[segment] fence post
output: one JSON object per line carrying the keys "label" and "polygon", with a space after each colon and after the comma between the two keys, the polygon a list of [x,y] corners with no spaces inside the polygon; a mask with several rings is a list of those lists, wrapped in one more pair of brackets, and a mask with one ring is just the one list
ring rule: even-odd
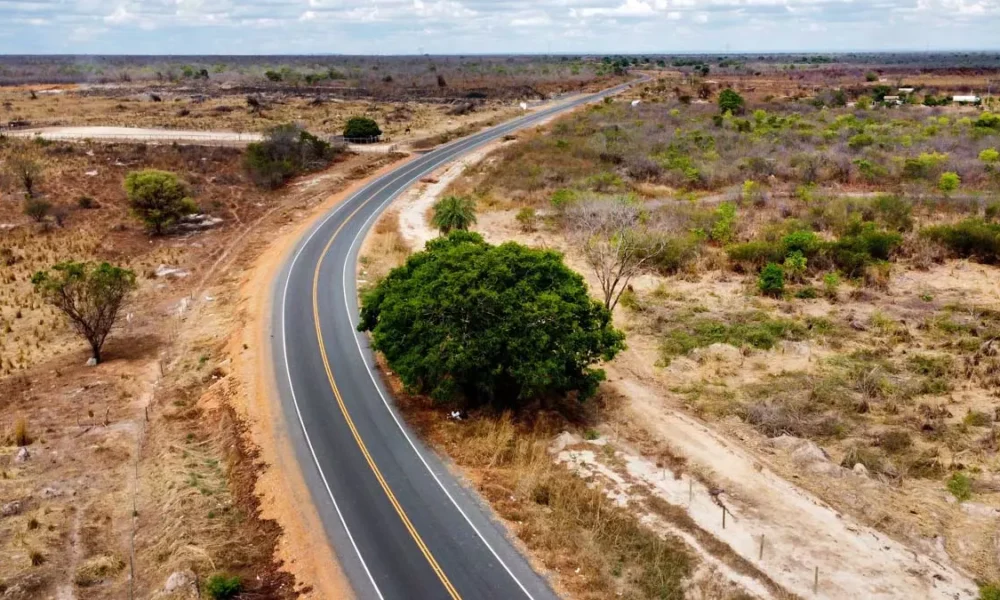
{"label": "fence post", "polygon": [[763,556],[764,547],[765,539],[765,535],[761,534],[760,544],[759,549],[759,560],[762,560]]}

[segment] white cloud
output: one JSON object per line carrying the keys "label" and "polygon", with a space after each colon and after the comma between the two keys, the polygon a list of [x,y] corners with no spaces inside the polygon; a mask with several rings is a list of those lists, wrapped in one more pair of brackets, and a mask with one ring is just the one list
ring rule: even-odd
{"label": "white cloud", "polygon": [[[419,46],[436,53],[503,52],[627,52],[724,51],[728,43],[731,51],[892,49],[925,46],[914,31],[933,32],[932,47],[972,49],[1000,47],[1000,0],[0,0],[0,52],[129,52],[138,51],[154,53],[354,52],[411,53]],[[30,39],[18,34],[17,25],[33,27]],[[279,38],[255,30],[282,28]],[[163,34],[141,33],[155,29]]]}

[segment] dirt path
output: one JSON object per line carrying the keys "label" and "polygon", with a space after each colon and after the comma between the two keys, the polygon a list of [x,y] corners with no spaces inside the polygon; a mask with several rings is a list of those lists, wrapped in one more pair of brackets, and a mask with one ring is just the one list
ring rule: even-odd
{"label": "dirt path", "polygon": [[[639,455],[622,451],[613,465],[602,465],[599,452],[562,453],[558,459],[592,476],[596,471],[610,485],[609,494],[626,502],[652,494],[674,506],[683,508],[699,528],[712,535],[782,588],[801,597],[839,599],[936,598],[954,600],[971,600],[978,597],[977,585],[966,574],[940,560],[918,552],[841,513],[766,468],[747,451],[695,419],[673,409],[655,384],[654,364],[629,350],[607,368],[611,385],[631,401],[629,408],[643,427],[669,443],[672,451],[687,460],[688,468],[714,484],[709,487],[687,475],[675,478],[672,472]],[[413,248],[438,235],[426,220],[427,210],[465,166],[460,169],[447,169],[439,175],[438,182],[401,199],[400,231]],[[493,244],[509,239],[532,244],[511,225],[500,225],[501,219],[513,221],[510,215],[482,214],[479,228]],[[726,576],[760,598],[772,596],[757,580],[722,570]],[[568,252],[566,262],[589,278],[588,271],[578,257]],[[729,510],[724,528],[720,501]],[[761,558],[761,535],[764,539],[764,552]],[[705,550],[691,545],[704,556]]]}

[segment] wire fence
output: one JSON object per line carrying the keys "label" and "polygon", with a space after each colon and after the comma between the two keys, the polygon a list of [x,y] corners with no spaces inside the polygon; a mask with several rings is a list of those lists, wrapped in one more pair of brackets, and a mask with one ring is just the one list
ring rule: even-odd
{"label": "wire fence", "polygon": [[[7,135],[20,138],[43,139],[47,141],[88,142],[152,143],[243,147],[251,143],[264,141],[263,134],[251,132],[215,133],[209,132],[191,132],[175,133],[167,131],[152,133],[129,132],[125,133],[103,132],[99,131],[60,133],[0,126],[0,135]],[[328,142],[353,146],[362,151],[391,153],[399,149],[396,145],[388,145],[382,137],[348,138],[337,136],[326,136]]]}

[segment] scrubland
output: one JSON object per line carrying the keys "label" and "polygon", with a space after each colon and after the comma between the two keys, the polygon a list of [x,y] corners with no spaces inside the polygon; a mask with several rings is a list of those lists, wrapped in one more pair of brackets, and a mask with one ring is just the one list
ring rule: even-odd
{"label": "scrubland", "polygon": [[[687,458],[691,448],[667,424],[674,414],[698,418],[718,434],[719,449],[736,443],[761,467],[776,472],[855,520],[969,574],[988,589],[1000,576],[995,533],[1000,507],[997,467],[996,346],[998,301],[996,240],[1000,207],[1000,119],[982,107],[838,106],[824,94],[762,98],[751,81],[742,82],[746,110],[720,114],[713,83],[706,102],[691,101],[702,82],[688,75],[667,74],[618,99],[584,109],[502,145],[452,183],[443,194],[469,197],[477,203],[477,230],[493,243],[509,240],[561,250],[598,293],[600,284],[588,251],[594,218],[614,219],[629,206],[627,234],[643,268],[624,287],[614,315],[630,347],[608,366],[609,381],[588,417],[517,418],[471,415],[471,424],[427,424],[433,440],[483,481],[480,487],[563,585],[577,585],[556,557],[574,547],[573,534],[599,545],[600,537],[585,521],[546,525],[563,531],[562,543],[541,543],[531,532],[532,512],[578,511],[553,507],[513,481],[535,482],[539,470],[550,473],[546,455],[522,471],[497,458],[551,441],[561,428],[576,432],[574,452],[592,455],[615,476],[610,480],[588,467],[589,489],[611,489],[611,499],[649,523],[656,508],[630,472],[641,460],[679,475],[689,471],[717,494],[717,500],[752,511],[764,508],[743,483],[727,479],[732,470]],[[635,582],[597,559],[589,563],[606,578],[591,573],[583,587],[600,594]],[[750,576],[774,585],[769,595],[788,593],[795,583],[751,559],[758,571]],[[491,459],[472,457],[467,451],[507,426],[521,433],[492,445]],[[422,408],[410,408],[415,421],[434,421]],[[859,99],[879,83],[856,84]],[[607,437],[606,453],[586,444]],[[622,500],[620,476],[633,486]],[[668,576],[683,580],[691,572],[681,569]]]}

